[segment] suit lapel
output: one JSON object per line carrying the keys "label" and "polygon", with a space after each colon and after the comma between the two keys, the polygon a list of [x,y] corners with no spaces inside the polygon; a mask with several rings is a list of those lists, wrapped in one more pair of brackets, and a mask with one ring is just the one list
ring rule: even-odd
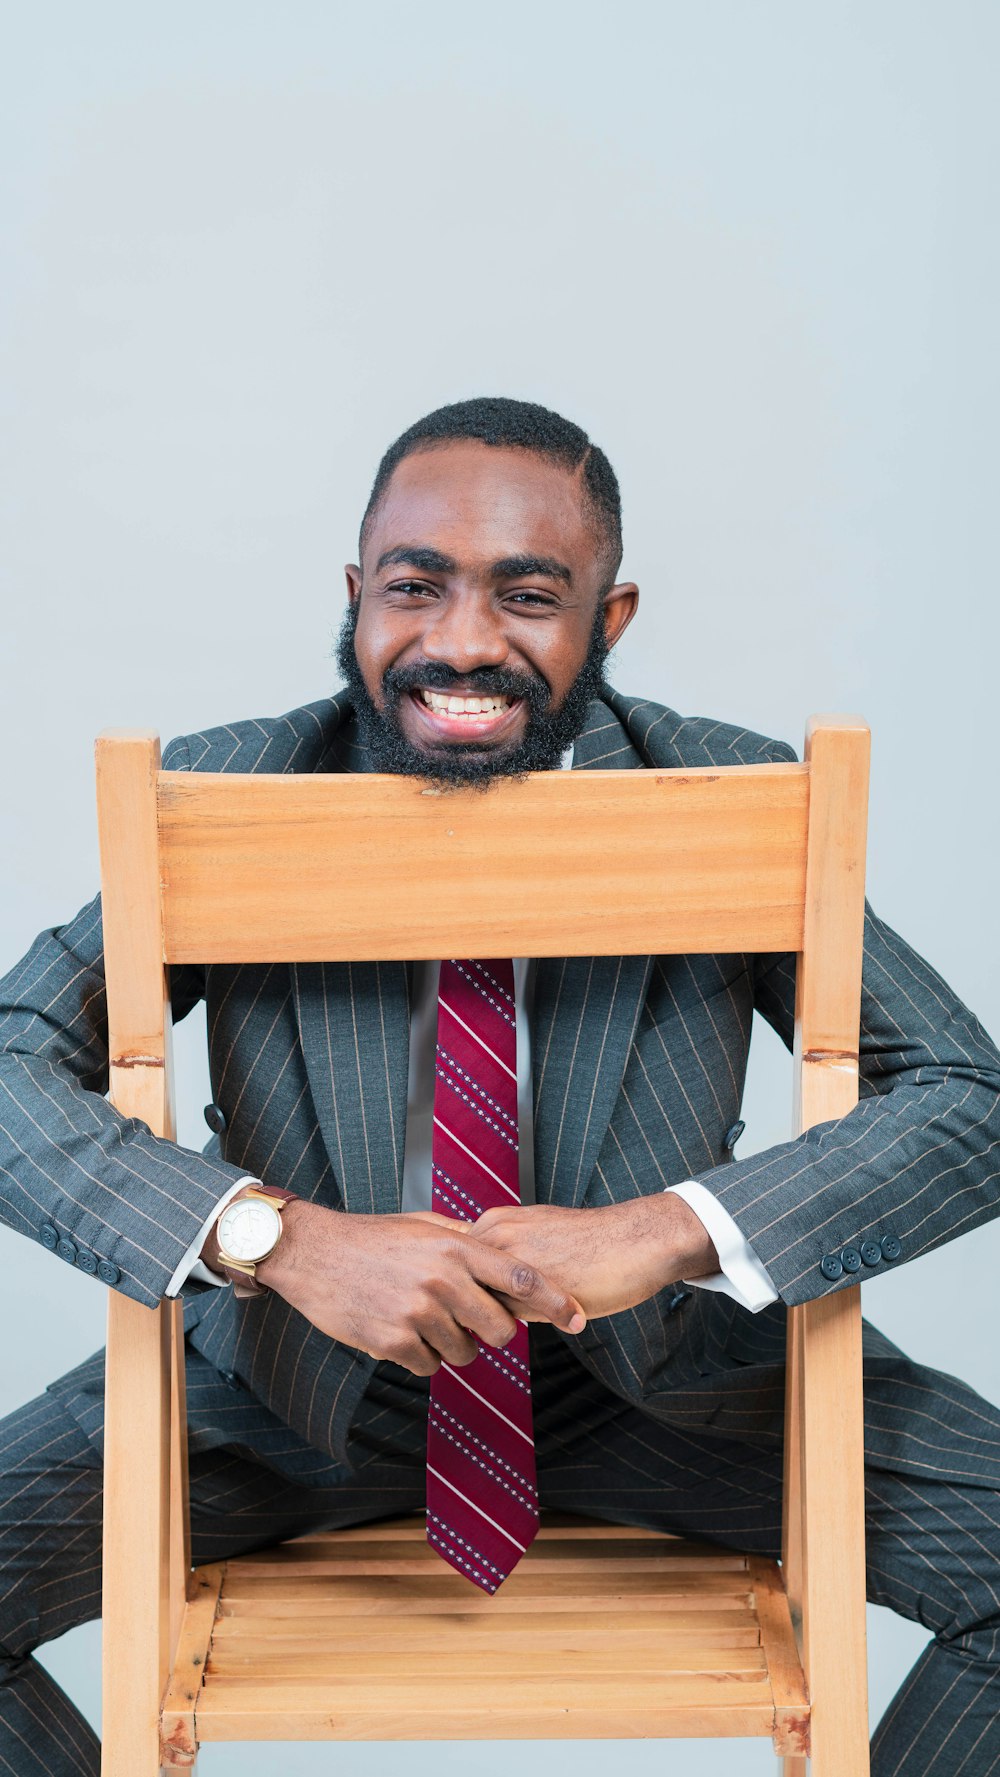
{"label": "suit lapel", "polygon": [[[408,1080],[409,992],[405,963],[337,963],[296,964],[291,970],[302,1049],[319,1124],[347,1210],[358,1213],[394,1213],[400,1210]],[[367,752],[358,740],[352,712],[345,705],[345,718],[333,733],[314,769],[327,772],[371,770]]]}
{"label": "suit lapel", "polygon": [[[536,971],[532,1046],[534,1075],[536,1192],[538,1200],[579,1205],[587,1189],[620,1088],[649,981],[652,959],[647,956],[539,959]],[[644,763],[615,714],[603,703],[594,703],[574,750],[574,769],[641,769]]]}
{"label": "suit lapel", "polygon": [[319,1124],[347,1210],[358,1213],[394,1213],[400,1210],[408,1075],[409,1012],[407,974],[403,963],[353,963],[293,964],[291,971],[302,1049]]}

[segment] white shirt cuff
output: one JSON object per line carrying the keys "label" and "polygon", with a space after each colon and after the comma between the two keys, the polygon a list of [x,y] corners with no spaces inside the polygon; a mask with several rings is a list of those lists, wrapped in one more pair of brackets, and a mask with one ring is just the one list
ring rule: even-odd
{"label": "white shirt cuff", "polygon": [[248,1176],[240,1179],[221,1197],[182,1257],[171,1278],[165,1292],[166,1298],[174,1298],[179,1294],[184,1284],[190,1280],[208,1283],[218,1287],[227,1287],[229,1280],[210,1269],[200,1258],[201,1250],[213,1225],[229,1201],[245,1186],[260,1184],[261,1180]]}
{"label": "white shirt cuff", "polygon": [[720,1272],[698,1278],[683,1280],[686,1285],[727,1295],[754,1314],[778,1300],[778,1294],[767,1271],[729,1214],[706,1187],[693,1180],[668,1188],[668,1194],[675,1194],[682,1198],[699,1218],[713,1242],[719,1257]]}

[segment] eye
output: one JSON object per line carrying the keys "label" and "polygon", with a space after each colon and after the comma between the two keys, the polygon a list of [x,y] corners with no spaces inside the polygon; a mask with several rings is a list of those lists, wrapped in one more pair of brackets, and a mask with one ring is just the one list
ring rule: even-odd
{"label": "eye", "polygon": [[540,607],[554,607],[557,601],[547,594],[531,589],[519,589],[507,595],[511,602]]}
{"label": "eye", "polygon": [[429,584],[415,580],[405,580],[391,583],[387,586],[386,591],[395,594],[401,594],[406,597],[419,597],[434,596],[437,589]]}

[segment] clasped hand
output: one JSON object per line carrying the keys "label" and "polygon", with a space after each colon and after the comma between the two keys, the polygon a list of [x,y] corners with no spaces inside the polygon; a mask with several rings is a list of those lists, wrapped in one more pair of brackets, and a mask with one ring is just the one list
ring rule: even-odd
{"label": "clasped hand", "polygon": [[478,1341],[500,1349],[513,1337],[517,1320],[544,1320],[572,1335],[582,1331],[587,1320],[634,1306],[680,1276],[715,1270],[718,1261],[699,1220],[679,1198],[659,1196],[595,1209],[569,1209],[546,1205],[490,1210],[472,1225],[430,1213],[367,1217],[297,1200],[284,1211],[285,1233],[273,1256],[258,1267],[259,1277],[327,1335],[381,1359],[390,1359],[419,1375],[431,1375],[443,1361],[459,1367],[475,1359]]}

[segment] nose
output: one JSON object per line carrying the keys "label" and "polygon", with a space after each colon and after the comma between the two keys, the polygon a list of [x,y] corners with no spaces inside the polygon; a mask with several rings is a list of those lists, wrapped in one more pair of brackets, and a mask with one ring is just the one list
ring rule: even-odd
{"label": "nose", "polygon": [[422,638],[422,651],[428,660],[444,664],[457,673],[467,674],[484,667],[495,667],[504,663],[508,654],[508,646],[499,616],[489,599],[467,594],[458,594],[441,601],[435,609],[434,616]]}

